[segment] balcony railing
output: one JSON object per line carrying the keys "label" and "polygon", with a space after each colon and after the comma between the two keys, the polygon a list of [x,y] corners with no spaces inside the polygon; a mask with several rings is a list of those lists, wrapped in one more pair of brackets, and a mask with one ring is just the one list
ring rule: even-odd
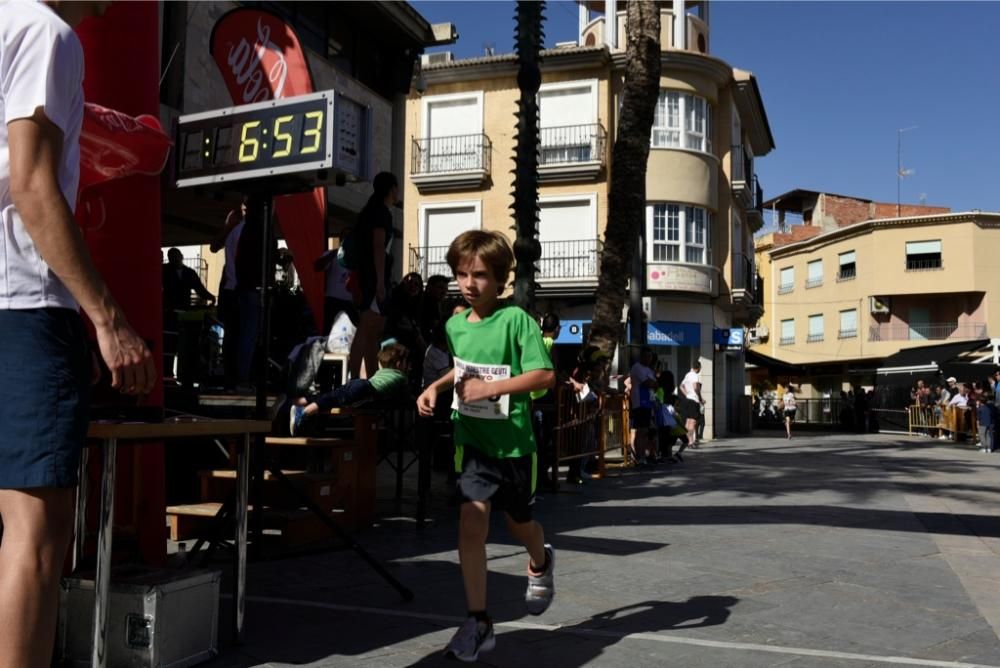
{"label": "balcony railing", "polygon": [[850,329],[846,330],[842,329],[838,331],[838,339],[844,339],[855,338],[859,335],[857,329]]}
{"label": "balcony railing", "polygon": [[756,179],[753,169],[753,158],[746,151],[742,145],[732,145],[731,150],[731,185],[733,193],[747,211],[760,211],[763,203],[763,191]]}
{"label": "balcony railing", "polygon": [[784,346],[793,345],[795,340],[794,336],[789,337],[781,337],[779,340],[779,345]]}
{"label": "balcony railing", "polygon": [[906,264],[906,271],[921,271],[941,269],[942,267],[942,260],[940,256],[928,258],[924,257],[916,258],[907,257]]}
{"label": "balcony railing", "polygon": [[[542,254],[538,263],[539,271],[537,279],[541,280],[592,279],[598,276],[600,255],[602,244],[597,238],[587,240],[577,240],[541,242]],[[425,279],[431,275],[440,274],[450,277],[452,273],[446,261],[448,246],[427,246],[417,247],[409,246],[409,271],[420,273]]]}
{"label": "balcony railing", "polygon": [[856,265],[849,265],[841,266],[838,273],[837,280],[839,282],[856,279]]}
{"label": "balcony railing", "polygon": [[756,287],[756,273],[754,265],[753,257],[740,253],[734,253],[732,264],[732,285],[733,289],[742,290],[753,292]]}
{"label": "balcony railing", "polygon": [[823,282],[823,276],[817,277],[807,278],[805,285],[806,289],[810,289],[822,286]]}
{"label": "balcony railing", "polygon": [[807,335],[807,343],[823,342],[824,338],[824,333],[811,333]]}
{"label": "balcony railing", "polygon": [[539,166],[561,164],[603,161],[607,132],[599,123],[589,124],[541,128],[540,133],[540,141]]}
{"label": "balcony railing", "polygon": [[894,324],[879,324],[870,326],[869,341],[906,341],[968,339],[987,338],[987,328],[985,323],[969,323],[945,322],[943,323]]}
{"label": "balcony railing", "polygon": [[787,294],[793,292],[794,288],[794,283],[789,283],[787,284],[779,284],[778,289],[778,294],[780,295]]}
{"label": "balcony railing", "polygon": [[413,138],[412,143],[411,176],[431,175],[443,175],[464,172],[477,172],[490,173],[492,144],[488,136],[481,134],[476,134],[423,138]]}

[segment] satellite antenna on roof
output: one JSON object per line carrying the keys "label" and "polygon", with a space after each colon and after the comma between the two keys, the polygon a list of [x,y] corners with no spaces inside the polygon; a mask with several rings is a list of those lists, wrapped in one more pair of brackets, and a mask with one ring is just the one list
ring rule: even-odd
{"label": "satellite antenna on roof", "polygon": [[919,197],[919,201],[920,205],[925,205],[927,200],[927,194],[925,193],[921,193]]}
{"label": "satellite antenna on roof", "polygon": [[897,204],[896,213],[897,219],[900,215],[901,187],[901,182],[906,177],[915,174],[915,169],[903,169],[901,161],[901,137],[904,132],[917,129],[917,124],[906,128],[897,129]]}
{"label": "satellite antenna on roof", "polygon": [[482,44],[484,56],[488,56],[487,57],[495,55],[495,42],[489,41]]}

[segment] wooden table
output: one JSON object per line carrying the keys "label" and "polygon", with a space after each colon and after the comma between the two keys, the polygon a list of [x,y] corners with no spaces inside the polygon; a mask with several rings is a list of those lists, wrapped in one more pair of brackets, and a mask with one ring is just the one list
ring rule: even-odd
{"label": "wooden table", "polygon": [[[98,527],[95,585],[95,605],[93,625],[92,665],[98,668],[105,668],[107,656],[107,632],[112,544],[117,445],[119,441],[152,441],[240,435],[244,437],[237,461],[236,538],[237,549],[234,608],[234,630],[237,641],[241,638],[245,605],[247,522],[250,446],[251,434],[271,432],[271,422],[258,420],[223,420],[177,418],[155,423],[90,422],[87,439],[100,440],[103,453],[102,489]],[[81,474],[77,497],[76,532],[74,551],[74,566],[78,563],[82,550],[86,524],[87,479],[86,474],[87,450],[81,460]]]}

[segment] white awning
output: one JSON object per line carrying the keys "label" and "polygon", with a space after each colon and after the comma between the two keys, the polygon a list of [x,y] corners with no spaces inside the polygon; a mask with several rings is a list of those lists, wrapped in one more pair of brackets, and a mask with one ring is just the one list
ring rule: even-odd
{"label": "white awning", "polygon": [[906,251],[907,255],[916,255],[936,253],[941,253],[941,243],[940,239],[935,241],[906,242]]}

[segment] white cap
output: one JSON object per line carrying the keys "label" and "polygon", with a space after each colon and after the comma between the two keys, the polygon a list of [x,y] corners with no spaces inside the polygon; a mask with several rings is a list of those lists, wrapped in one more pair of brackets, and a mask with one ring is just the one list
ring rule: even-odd
{"label": "white cap", "polygon": [[948,377],[946,380],[946,382],[950,383],[954,383],[958,381],[957,380],[956,378],[952,376],[953,377]]}

